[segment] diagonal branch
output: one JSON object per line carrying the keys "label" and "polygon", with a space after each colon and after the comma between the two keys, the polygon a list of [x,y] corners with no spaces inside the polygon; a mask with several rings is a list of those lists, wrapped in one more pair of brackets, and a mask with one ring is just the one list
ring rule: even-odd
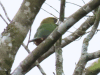
{"label": "diagonal branch", "polygon": [[87,62],[88,60],[89,62],[87,50],[90,39],[91,40],[95,33],[99,24],[99,19],[100,21],[99,17],[100,19],[100,8],[99,6],[98,12],[96,14],[96,18],[93,26],[91,31],[84,40],[83,42],[82,49],[82,53],[80,58],[77,64],[73,75],[82,75],[82,73],[84,69]]}
{"label": "diagonal branch", "polygon": [[4,21],[8,26],[8,24],[7,22],[2,15],[0,13],[0,16]]}
{"label": "diagonal branch", "polygon": [[[43,69],[40,65],[38,61],[36,61],[35,64],[43,75],[47,75],[46,74]],[[24,42],[22,45],[29,54],[30,54],[30,49],[29,51],[28,46],[25,46]]]}
{"label": "diagonal branch", "polygon": [[100,0],[94,0],[92,1],[91,1],[87,4],[85,5],[76,12],[69,17],[68,18],[65,22],[60,24],[49,36],[50,37],[46,37],[48,38],[44,41],[36,48],[30,53],[31,54],[27,56],[16,69],[12,74],[13,75],[16,71],[23,72],[24,72],[24,75],[28,69],[32,66],[32,62],[33,63],[46,52],[47,52],[52,45],[62,36],[63,33],[64,35],[65,31],[66,31],[78,21],[88,13],[94,9],[98,6],[99,6],[100,2]]}
{"label": "diagonal branch", "polygon": [[[88,18],[77,30],[70,35],[63,39],[61,44],[61,48],[62,48],[74,41],[78,38],[84,35],[86,30],[93,25],[95,18],[96,17],[90,17],[92,18]],[[55,52],[55,47],[53,45],[49,50],[38,59],[39,63],[40,63],[49,56]],[[36,65],[34,64],[26,71],[28,71],[33,67]],[[81,32],[82,32],[82,33],[81,34]]]}

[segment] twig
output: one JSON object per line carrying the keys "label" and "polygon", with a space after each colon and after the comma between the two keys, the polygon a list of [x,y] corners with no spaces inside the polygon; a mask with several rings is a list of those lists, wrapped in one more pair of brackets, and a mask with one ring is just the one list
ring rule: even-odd
{"label": "twig", "polygon": [[5,20],[1,14],[0,13],[0,17],[4,20],[4,22],[8,25],[7,21]]}
{"label": "twig", "polygon": [[57,12],[59,13],[56,9],[47,3],[44,4],[46,4],[52,8]]}
{"label": "twig", "polygon": [[[65,3],[68,3],[81,7],[83,7],[79,5],[71,2],[66,1]],[[60,1],[61,0],[59,0],[59,1]]]}
{"label": "twig", "polygon": [[9,21],[10,23],[11,21],[8,16],[6,11],[5,8],[1,2],[0,3],[0,4],[6,16]]}
{"label": "twig", "polygon": [[43,75],[47,75],[46,74],[43,70],[41,66],[40,66],[38,61],[36,61],[36,65],[40,71]]}
{"label": "twig", "polygon": [[82,1],[85,5],[85,1],[83,0]]}
{"label": "twig", "polygon": [[29,37],[28,42],[26,46],[28,47],[31,35],[31,28],[30,28],[29,32],[30,30],[29,35]]}
{"label": "twig", "polygon": [[66,0],[66,3],[68,3],[81,7],[83,7],[79,5],[71,2],[67,2]]}
{"label": "twig", "polygon": [[22,45],[26,50],[29,54],[30,52],[30,51],[27,47],[27,45],[26,47],[24,43],[22,43]]}
{"label": "twig", "polygon": [[56,75],[54,72],[52,73],[55,75]]}
{"label": "twig", "polygon": [[45,10],[46,9],[40,8],[43,10],[56,18],[58,18],[56,16],[52,14]]}

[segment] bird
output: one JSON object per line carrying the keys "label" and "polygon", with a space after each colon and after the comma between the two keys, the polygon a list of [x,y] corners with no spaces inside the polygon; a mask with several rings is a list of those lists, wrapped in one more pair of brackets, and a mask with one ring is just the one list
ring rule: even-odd
{"label": "bird", "polygon": [[50,34],[57,26],[57,24],[56,24],[58,20],[56,19],[58,18],[52,17],[48,17],[44,19],[43,19],[41,23],[40,24],[40,25],[37,30],[35,34],[33,39],[28,42],[35,42],[33,43],[37,46],[47,38]]}

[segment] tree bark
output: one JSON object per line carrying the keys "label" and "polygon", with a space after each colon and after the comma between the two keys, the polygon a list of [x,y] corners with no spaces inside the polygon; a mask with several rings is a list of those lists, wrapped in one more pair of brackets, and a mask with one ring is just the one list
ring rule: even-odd
{"label": "tree bark", "polygon": [[15,16],[11,22],[6,28],[0,36],[0,75],[5,75],[10,74],[11,69],[13,62],[15,58],[15,56],[19,48],[23,42],[23,41],[25,38],[29,30],[30,29],[35,18],[35,17],[39,11],[41,7],[45,0],[24,0],[22,3],[22,4]]}

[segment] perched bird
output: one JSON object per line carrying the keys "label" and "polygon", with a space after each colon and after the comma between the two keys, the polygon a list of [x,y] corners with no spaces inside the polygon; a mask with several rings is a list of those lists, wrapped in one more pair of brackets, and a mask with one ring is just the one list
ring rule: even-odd
{"label": "perched bird", "polygon": [[49,17],[43,20],[38,28],[36,33],[35,34],[34,39],[30,40],[30,42],[34,42],[37,46],[49,36],[50,34],[57,26],[56,21],[57,23],[57,19],[53,17]]}

